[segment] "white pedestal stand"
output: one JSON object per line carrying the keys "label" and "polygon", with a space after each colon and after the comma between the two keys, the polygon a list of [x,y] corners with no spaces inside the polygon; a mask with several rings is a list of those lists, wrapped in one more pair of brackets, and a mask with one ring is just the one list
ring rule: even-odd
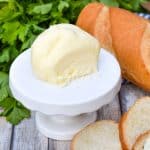
{"label": "white pedestal stand", "polygon": [[121,84],[121,77],[120,68],[115,58],[109,53],[102,49],[99,57],[99,71],[96,73],[79,79],[74,81],[66,87],[58,87],[54,85],[51,85],[36,78],[32,71],[31,60],[31,50],[29,49],[16,58],[11,67],[10,71],[9,82],[12,93],[14,97],[22,103],[28,108],[36,112],[36,121],[37,127],[41,133],[50,138],[61,140],[69,140],[80,130],[84,127],[88,125],[96,120],[96,111],[102,106],[111,102],[117,94],[120,88]]}

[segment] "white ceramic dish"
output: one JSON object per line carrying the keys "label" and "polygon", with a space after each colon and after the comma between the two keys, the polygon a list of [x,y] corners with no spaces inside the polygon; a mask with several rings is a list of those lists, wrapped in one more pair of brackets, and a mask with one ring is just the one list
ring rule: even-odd
{"label": "white ceramic dish", "polygon": [[98,67],[100,69],[97,73],[72,81],[67,87],[59,87],[55,85],[51,85],[43,81],[39,80],[35,76],[32,71],[31,60],[31,51],[32,50],[28,49],[16,58],[12,65],[10,70],[9,81],[10,87],[14,97],[30,109],[37,112],[36,117],[37,127],[42,133],[48,137],[59,140],[68,140],[72,138],[72,136],[85,126],[96,120],[96,115],[95,111],[104,105],[112,101],[118,92],[120,88],[121,84],[121,74],[119,65],[115,58],[108,52],[103,49],[101,50]]}

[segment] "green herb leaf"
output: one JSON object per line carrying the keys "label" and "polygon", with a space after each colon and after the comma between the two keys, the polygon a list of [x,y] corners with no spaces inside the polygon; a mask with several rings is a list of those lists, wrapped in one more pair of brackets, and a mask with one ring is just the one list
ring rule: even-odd
{"label": "green herb leaf", "polygon": [[59,6],[58,4],[58,8],[59,12],[62,12],[64,9],[69,7],[69,3],[68,3],[65,1],[60,1]]}
{"label": "green herb leaf", "polygon": [[4,111],[8,109],[12,108],[16,105],[16,101],[12,98],[6,98],[5,100],[1,101],[0,100],[0,105],[4,110]]}
{"label": "green herb leaf", "polygon": [[21,50],[23,50],[31,46],[31,45],[35,39],[36,37],[36,35],[31,35],[22,45]]}
{"label": "green herb leaf", "polygon": [[8,85],[8,74],[5,73],[0,71],[0,87],[4,87],[4,86]]}
{"label": "green herb leaf", "polygon": [[118,7],[119,5],[118,1],[116,0],[101,0],[101,2],[109,6],[114,6]]}
{"label": "green herb leaf", "polygon": [[0,107],[4,108],[3,109],[3,111],[0,115],[1,116],[6,116],[7,121],[11,122],[12,124],[16,125],[22,120],[26,118],[30,117],[30,111],[24,107],[24,106],[19,103],[19,106],[18,103],[16,100],[11,97],[10,97],[8,98],[7,98],[2,101],[0,101]]}
{"label": "green herb leaf", "polygon": [[52,3],[47,3],[49,4],[37,5],[32,8],[32,10],[30,10],[30,14],[42,14],[43,15],[49,13],[52,8]]}
{"label": "green herb leaf", "polygon": [[18,34],[17,30],[19,29],[20,25],[21,24],[17,21],[13,22],[8,22],[4,23],[4,25],[2,27],[3,31],[4,30],[2,38],[2,42],[5,43],[5,42],[11,45],[13,45],[17,38]]}
{"label": "green herb leaf", "polygon": [[6,85],[5,87],[1,87],[0,90],[0,101],[2,101],[9,96],[8,87]]}
{"label": "green herb leaf", "polygon": [[13,107],[12,111],[8,114],[6,118],[7,120],[8,121],[15,125],[16,125],[22,120],[26,118],[29,118],[30,116],[30,111],[23,107],[22,108],[18,107]]}
{"label": "green herb leaf", "polygon": [[3,50],[0,54],[0,63],[9,62],[10,58],[9,52],[9,48],[7,48],[3,49]]}
{"label": "green herb leaf", "polygon": [[17,30],[18,34],[18,37],[20,41],[24,42],[26,38],[28,33],[29,33],[30,27],[29,25],[20,25],[19,29]]}
{"label": "green herb leaf", "polygon": [[7,74],[3,72],[0,72],[0,106],[3,110],[0,115],[1,116],[5,116],[8,121],[15,125],[19,123],[22,119],[30,117],[30,111],[24,107],[21,103],[17,102],[14,98],[10,97],[12,96],[8,85],[8,79],[9,79]]}

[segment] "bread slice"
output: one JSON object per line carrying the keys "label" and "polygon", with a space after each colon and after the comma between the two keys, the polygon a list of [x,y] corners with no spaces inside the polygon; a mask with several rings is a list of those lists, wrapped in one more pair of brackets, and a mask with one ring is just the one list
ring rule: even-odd
{"label": "bread slice", "polygon": [[120,141],[119,137],[118,124],[112,121],[108,121],[104,120],[105,121],[99,121],[88,126],[82,130],[76,135],[75,136],[72,141],[71,146],[71,150],[122,150]]}
{"label": "bread slice", "polygon": [[132,150],[132,148],[138,137],[145,132],[149,130],[150,130],[150,97],[143,97],[135,102],[135,103],[123,117],[120,122],[119,126],[120,132],[120,136],[123,146],[124,149],[127,150]]}
{"label": "bread slice", "polygon": [[138,138],[135,143],[133,147],[133,150],[150,150],[150,147],[147,147],[148,143],[147,143],[148,141],[150,146],[150,130],[146,132],[140,136]]}

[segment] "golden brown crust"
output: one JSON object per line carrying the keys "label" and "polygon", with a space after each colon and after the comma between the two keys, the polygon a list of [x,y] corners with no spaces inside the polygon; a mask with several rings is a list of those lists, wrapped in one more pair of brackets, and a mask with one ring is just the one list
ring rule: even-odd
{"label": "golden brown crust", "polygon": [[85,8],[84,7],[80,14],[76,23],[79,27],[86,31],[87,31],[91,34],[93,34],[94,30],[94,27],[96,19],[100,11],[104,5],[99,4],[101,3],[96,2],[88,4]]}
{"label": "golden brown crust", "polygon": [[140,149],[136,149],[141,145],[143,145],[144,141],[149,137],[150,137],[150,130],[140,135],[137,139],[133,146],[132,150],[138,150]]}
{"label": "golden brown crust", "polygon": [[149,73],[150,73],[150,23],[147,23],[147,25],[142,38],[141,47],[141,52],[144,63]]}
{"label": "golden brown crust", "polygon": [[121,118],[119,124],[119,135],[122,146],[123,150],[128,150],[128,147],[126,143],[123,135],[124,135],[124,130],[123,123],[125,119],[126,121],[127,112],[125,112]]}
{"label": "golden brown crust", "polygon": [[143,35],[141,45],[141,55],[143,62],[145,70],[145,72],[146,72],[144,77],[143,78],[148,82],[144,82],[144,86],[146,90],[150,91],[150,23],[147,23],[146,28]]}
{"label": "golden brown crust", "polygon": [[120,136],[120,140],[122,144],[122,146],[124,150],[130,150],[131,148],[129,147],[131,147],[128,143],[126,139],[127,137],[126,136],[126,132],[128,132],[126,129],[126,121],[128,117],[128,115],[132,110],[132,109],[137,103],[141,103],[141,101],[146,100],[147,102],[147,99],[150,100],[150,97],[146,96],[144,97],[143,97],[137,100],[134,104],[134,105],[129,108],[128,112],[125,113],[122,117],[119,123],[119,129],[120,133],[119,131]]}
{"label": "golden brown crust", "polygon": [[102,47],[108,50],[114,54],[115,52],[113,50],[112,41],[111,32],[110,34],[111,30],[110,17],[109,8],[106,6],[104,6],[101,10],[98,16],[97,17],[95,25],[94,35],[100,42]]}
{"label": "golden brown crust", "polygon": [[132,82],[136,85],[142,87],[144,90],[149,91],[150,91],[150,24],[148,23],[146,23],[146,28],[143,34],[141,41],[140,53],[141,59],[142,60],[141,63],[142,64],[141,71],[139,74],[140,75],[142,80],[133,80],[129,73],[126,72],[128,71],[124,71],[123,74],[124,77]]}
{"label": "golden brown crust", "polygon": [[87,130],[87,129],[93,127],[91,126],[95,126],[95,125],[100,123],[101,122],[110,122],[116,125],[117,124],[119,124],[112,120],[100,120],[102,121],[98,121],[91,124],[87,126],[76,134],[73,138],[70,145],[70,150],[76,150],[74,149],[75,145],[74,147],[75,143],[76,137],[77,139],[79,135],[82,131]]}
{"label": "golden brown crust", "polygon": [[111,31],[111,32],[113,43],[113,47],[115,50],[117,58],[119,61],[122,71],[123,74],[126,78],[135,83],[139,86],[144,87],[147,89],[148,87],[146,86],[148,81],[150,81],[146,79],[150,79],[150,75],[147,74],[147,71],[143,62],[143,60],[141,56],[141,43],[144,31],[145,31],[147,23],[147,21],[146,21],[140,17],[136,16],[136,15],[125,10],[124,10],[117,8],[110,8]]}

